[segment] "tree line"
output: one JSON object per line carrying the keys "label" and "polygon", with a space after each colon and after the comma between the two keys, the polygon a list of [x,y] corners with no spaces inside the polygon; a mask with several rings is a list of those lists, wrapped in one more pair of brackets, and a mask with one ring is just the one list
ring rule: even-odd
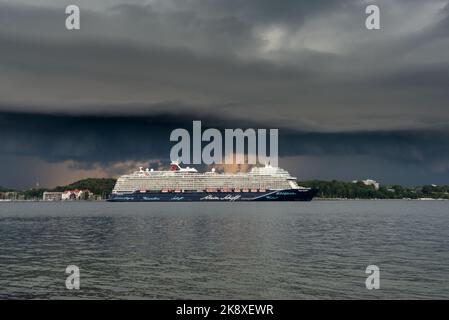
{"label": "tree line", "polygon": [[399,185],[390,185],[380,186],[377,191],[372,185],[366,185],[362,182],[347,182],[334,180],[330,181],[311,180],[301,182],[300,184],[305,187],[312,187],[320,189],[316,197],[325,198],[363,199],[417,199],[422,198],[445,199],[449,199],[449,185],[442,186],[428,185],[412,187],[406,187]]}
{"label": "tree line", "polygon": [[[449,199],[449,185],[442,186],[428,185],[412,187],[406,187],[399,185],[388,185],[380,186],[377,191],[372,185],[366,185],[362,182],[347,182],[334,180],[330,181],[313,180],[299,182],[301,186],[318,188],[319,190],[317,197],[321,198],[338,199],[416,199],[420,198]],[[117,179],[107,178],[88,178],[63,186],[59,186],[51,189],[43,188],[34,188],[17,192],[23,199],[42,199],[42,196],[45,191],[53,191],[60,192],[77,189],[82,190],[88,189],[95,195],[106,199],[111,193]],[[0,187],[0,192],[10,192],[15,190]]]}

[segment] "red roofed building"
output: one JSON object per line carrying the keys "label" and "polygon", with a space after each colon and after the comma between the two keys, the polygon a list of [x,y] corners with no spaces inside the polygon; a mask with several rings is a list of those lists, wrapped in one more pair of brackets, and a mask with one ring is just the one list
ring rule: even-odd
{"label": "red roofed building", "polygon": [[89,190],[85,189],[86,190],[80,190],[76,189],[74,190],[68,190],[63,192],[62,196],[62,200],[80,200],[87,199],[93,196],[93,195]]}

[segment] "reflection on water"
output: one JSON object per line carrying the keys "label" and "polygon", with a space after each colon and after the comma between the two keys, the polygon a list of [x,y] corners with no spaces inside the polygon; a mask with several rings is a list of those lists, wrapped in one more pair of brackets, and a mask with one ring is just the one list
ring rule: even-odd
{"label": "reflection on water", "polygon": [[[178,298],[185,299],[208,298],[276,299],[389,298],[449,298],[449,202],[437,201],[314,201],[310,203],[194,203],[190,204],[172,203],[147,204],[137,203],[0,203],[0,298]],[[65,290],[65,268],[73,263],[81,269],[81,291]],[[365,268],[371,264],[379,265],[381,272],[381,289],[370,291],[365,288]]]}

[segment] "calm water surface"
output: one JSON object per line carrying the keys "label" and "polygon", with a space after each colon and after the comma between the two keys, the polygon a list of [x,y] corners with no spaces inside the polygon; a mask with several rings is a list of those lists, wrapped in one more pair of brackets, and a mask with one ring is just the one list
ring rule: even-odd
{"label": "calm water surface", "polygon": [[[54,203],[33,202],[27,203],[0,203],[0,298],[71,298],[218,299],[403,299],[449,298],[449,201],[315,201],[308,203],[163,203],[159,204],[84,202]],[[65,289],[65,268],[73,263],[81,269],[81,288],[78,292]],[[380,267],[381,274],[381,289],[369,291],[365,287],[365,268],[372,263]]]}

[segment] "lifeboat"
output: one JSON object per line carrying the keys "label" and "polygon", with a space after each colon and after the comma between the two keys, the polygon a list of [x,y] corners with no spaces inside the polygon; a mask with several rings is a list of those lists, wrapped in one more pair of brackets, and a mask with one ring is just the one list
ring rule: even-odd
{"label": "lifeboat", "polygon": [[249,192],[249,189],[243,189],[242,192]]}
{"label": "lifeboat", "polygon": [[251,189],[251,192],[258,192],[258,190],[256,189]]}

